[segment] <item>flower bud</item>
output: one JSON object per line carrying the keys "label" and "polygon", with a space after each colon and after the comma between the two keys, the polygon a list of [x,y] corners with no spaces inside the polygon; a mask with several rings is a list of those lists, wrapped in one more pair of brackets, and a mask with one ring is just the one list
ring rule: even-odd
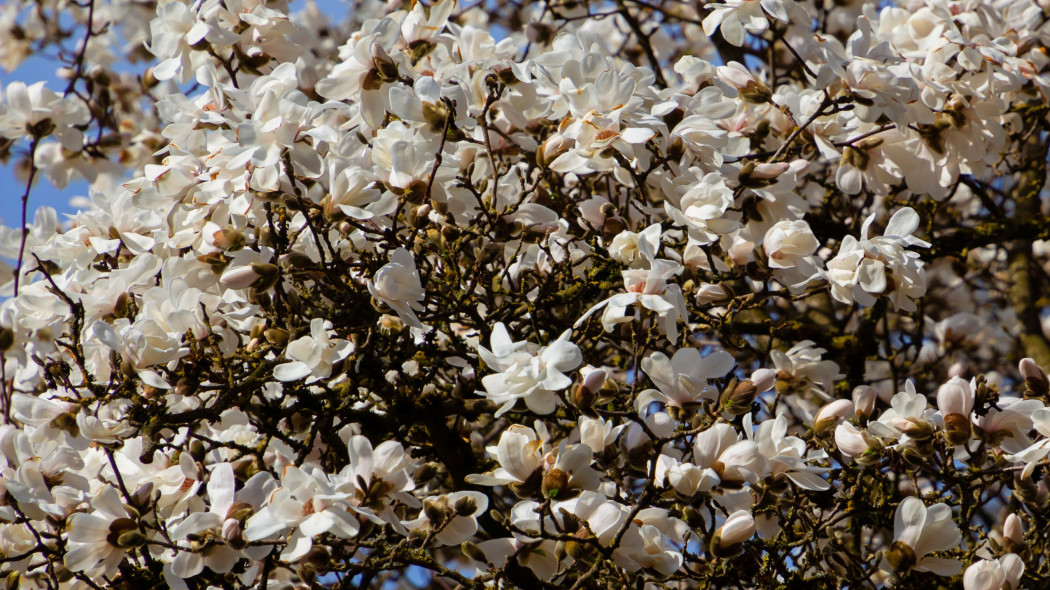
{"label": "flower bud", "polygon": [[854,413],[853,402],[850,400],[840,399],[829,403],[822,407],[817,413],[814,419],[813,430],[819,436],[827,436],[837,424]]}
{"label": "flower bud", "polygon": [[236,251],[244,248],[246,241],[245,235],[240,231],[232,227],[225,227],[213,233],[213,239],[215,247],[227,251]]}
{"label": "flower bud", "polygon": [[442,496],[437,498],[424,500],[423,505],[423,511],[429,521],[433,524],[437,525],[444,521],[448,511],[448,503],[446,497]]}
{"label": "flower bud", "polygon": [[735,386],[727,387],[721,396],[720,403],[721,407],[730,414],[741,415],[749,412],[758,392],[756,386],[749,378],[736,384]]}
{"label": "flower bud", "polygon": [[877,400],[877,392],[870,386],[866,385],[862,385],[855,388],[852,393],[852,398],[855,412],[854,413],[855,418],[862,424],[866,423],[872,414]]}
{"label": "flower bud", "polygon": [[462,517],[468,517],[474,515],[477,511],[478,507],[477,502],[474,498],[468,495],[460,498],[456,501],[453,507],[456,514]]}
{"label": "flower bud", "polygon": [[546,473],[542,481],[541,492],[545,498],[557,498],[560,496],[564,497],[568,491],[569,481],[569,474],[559,468],[554,468]]}
{"label": "flower bud", "polygon": [[730,557],[740,552],[743,548],[743,544],[754,536],[756,532],[756,526],[752,514],[746,510],[740,510],[730,515],[722,526],[714,533],[709,549],[712,554],[720,558]]}
{"label": "flower bud", "polygon": [[1024,548],[1025,542],[1024,537],[1025,537],[1023,524],[1020,518],[1016,514],[1012,513],[1006,517],[1003,528],[1003,534],[1006,551],[1010,553],[1018,553]]}
{"label": "flower bud", "polygon": [[1025,381],[1026,387],[1025,398],[1038,397],[1046,397],[1050,391],[1050,382],[1042,369],[1030,358],[1023,358],[1019,364],[1019,369],[1021,374]]}
{"label": "flower bud", "polygon": [[946,417],[951,414],[957,414],[968,417],[974,406],[974,393],[969,382],[958,377],[954,377],[939,387],[936,397],[939,411]]}
{"label": "flower bud", "polygon": [[895,571],[902,572],[910,570],[917,563],[917,558],[914,551],[907,543],[898,540],[893,543],[890,548],[883,553],[883,556],[889,564],[893,567]]}
{"label": "flower bud", "polygon": [[243,530],[240,521],[233,519],[227,519],[222,526],[221,534],[224,540],[229,544],[235,544],[243,540],[242,535]]}
{"label": "flower bud", "polygon": [[468,541],[463,541],[460,546],[461,551],[468,557],[473,560],[483,563],[488,564],[489,561],[480,548],[475,544]]}
{"label": "flower bud", "polygon": [[416,482],[421,485],[426,483],[433,479],[438,474],[438,464],[434,462],[427,462],[419,468],[414,477]]}
{"label": "flower bud", "polygon": [[972,431],[969,417],[958,413],[952,413],[944,416],[945,426],[945,437],[949,444],[956,445],[960,445],[964,444],[970,440]]}
{"label": "flower bud", "polygon": [[232,519],[243,523],[246,519],[254,513],[254,508],[249,504],[243,501],[235,501],[230,506],[227,513],[226,518],[228,520]]}
{"label": "flower bud", "polygon": [[835,444],[842,453],[855,458],[859,457],[868,451],[870,447],[861,432],[854,426],[847,422],[837,425],[834,436]]}
{"label": "flower bud", "polygon": [[581,382],[574,391],[572,398],[574,403],[581,409],[590,409],[596,400],[599,392],[606,382],[607,376],[605,371],[600,369],[592,369],[583,376]]}

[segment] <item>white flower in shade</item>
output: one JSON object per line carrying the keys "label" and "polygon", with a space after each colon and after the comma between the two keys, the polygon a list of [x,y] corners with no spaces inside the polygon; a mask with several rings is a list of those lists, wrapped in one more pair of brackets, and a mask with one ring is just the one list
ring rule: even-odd
{"label": "white flower in shade", "polygon": [[952,550],[958,546],[961,540],[960,530],[952,519],[951,507],[945,504],[938,503],[928,507],[918,498],[911,496],[900,503],[895,513],[894,532],[894,541],[890,549],[885,552],[883,561],[880,567],[884,570],[905,572],[912,569],[922,572],[929,572],[942,576],[952,576],[963,567],[959,560],[931,557],[926,556],[931,552]]}
{"label": "white flower in shade", "polygon": [[912,439],[928,439],[935,432],[935,417],[937,413],[929,404],[925,395],[917,393],[913,381],[909,380],[905,384],[905,391],[899,392],[892,398],[890,403],[891,407],[883,412],[876,421],[869,422],[868,428],[871,433],[883,438],[899,439],[901,443],[905,443]]}
{"label": "white flower in shade", "polygon": [[681,289],[677,284],[669,284],[668,280],[682,271],[683,267],[676,262],[660,259],[652,260],[652,267],[648,269],[627,270],[622,273],[627,292],[615,295],[593,306],[574,324],[574,328],[580,327],[593,313],[604,308],[602,323],[606,332],[611,331],[615,325],[632,320],[634,316],[627,316],[627,308],[637,305],[653,312],[661,318],[663,332],[672,344],[677,342],[677,323],[688,315]]}
{"label": "white flower in shade", "polygon": [[116,489],[107,485],[89,502],[93,511],[89,513],[76,513],[69,518],[66,525],[69,545],[65,558],[65,566],[73,571],[112,576],[123,559],[128,549],[142,545],[147,538],[140,532],[138,525],[130,518]]}
{"label": "white flower in shade", "polygon": [[827,350],[817,347],[813,341],[805,340],[798,343],[786,351],[773,350],[770,354],[777,372],[778,390],[782,382],[792,388],[812,393],[827,400],[832,399],[829,392],[833,391],[834,380],[841,378],[838,365],[833,361],[820,359]]}
{"label": "white flower in shade", "polygon": [[1020,581],[1025,569],[1024,563],[1020,557],[1012,552],[997,559],[979,561],[968,567],[964,573],[963,578],[964,590],[1016,590],[1019,586]]}
{"label": "white flower in shade", "polygon": [[663,353],[655,352],[641,362],[641,368],[659,389],[648,389],[639,394],[635,405],[640,411],[653,402],[659,402],[671,407],[682,409],[692,409],[699,405],[703,399],[718,400],[719,390],[709,381],[724,377],[735,365],[735,359],[726,351],[716,351],[705,357],[701,357],[699,350],[694,348],[681,348],[669,359]]}
{"label": "white flower in shade", "polygon": [[570,340],[571,330],[566,330],[556,341],[545,347],[536,347],[523,342],[514,343],[501,322],[494,326],[491,338],[492,351],[479,345],[479,355],[488,367],[499,372],[481,379],[486,391],[478,392],[501,406],[496,413],[497,417],[513,408],[522,399],[530,410],[539,414],[548,414],[554,411],[556,404],[555,392],[569,387],[573,381],[565,373],[578,367],[582,361],[580,349]]}
{"label": "white flower in shade", "polygon": [[420,302],[424,300],[425,294],[414,259],[407,249],[399,248],[390,254],[391,262],[380,268],[368,283],[369,292],[378,300],[393,309],[404,323],[419,330],[424,328],[413,310],[423,310]]}
{"label": "white flower in shade", "polygon": [[1020,477],[1026,478],[1030,477],[1038,462],[1050,455],[1050,408],[1044,407],[1031,412],[1031,419],[1032,425],[1044,438],[1013,454],[1006,457],[1013,461],[1024,462],[1026,465]]}
{"label": "white flower in shade", "polygon": [[320,318],[313,318],[311,322],[311,334],[298,339],[288,344],[284,355],[292,361],[274,367],[274,377],[282,382],[294,381],[309,376],[311,382],[330,377],[335,364],[344,359],[355,350],[352,343],[343,339],[331,339],[328,333],[332,328],[331,322]]}

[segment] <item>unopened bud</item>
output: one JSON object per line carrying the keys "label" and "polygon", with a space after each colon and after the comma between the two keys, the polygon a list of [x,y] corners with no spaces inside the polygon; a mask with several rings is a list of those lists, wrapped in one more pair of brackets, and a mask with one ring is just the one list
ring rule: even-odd
{"label": "unopened bud", "polygon": [[474,515],[477,511],[478,507],[477,502],[474,498],[468,495],[459,498],[455,503],[453,507],[456,514],[462,517],[468,517]]}
{"label": "unopened bud", "polygon": [[460,546],[461,551],[469,558],[476,561],[487,564],[489,563],[488,559],[477,545],[468,541],[463,541]]}
{"label": "unopened bud", "polygon": [[442,496],[435,499],[424,500],[423,505],[423,509],[424,513],[430,522],[434,524],[438,524],[444,521],[448,512],[448,505],[446,497]]}
{"label": "unopened bud", "polygon": [[914,550],[908,544],[898,540],[891,545],[890,549],[885,551],[883,555],[887,562],[898,572],[904,572],[910,570],[917,562]]}
{"label": "unopened bud", "polygon": [[949,444],[956,445],[961,445],[967,443],[971,437],[971,423],[969,418],[963,414],[955,413],[951,413],[944,416],[945,428],[945,437]]}
{"label": "unopened bud", "polygon": [[438,472],[438,464],[433,462],[429,462],[422,465],[417,471],[415,475],[415,479],[418,484],[425,484],[434,478]]}
{"label": "unopened bud", "polygon": [[139,530],[135,529],[123,533],[118,536],[116,546],[124,549],[139,547],[145,544],[147,540],[146,536]]}
{"label": "unopened bud", "polygon": [[290,337],[288,332],[286,330],[278,328],[272,328],[264,330],[263,334],[266,340],[272,345],[279,348],[283,348],[287,346]]}
{"label": "unopened bud", "polygon": [[723,393],[720,400],[720,406],[729,413],[735,415],[741,415],[749,412],[757,394],[757,389],[752,380],[748,379],[737,383],[734,387],[732,381]]}
{"label": "unopened bud", "polygon": [[564,496],[568,490],[569,480],[569,474],[559,468],[554,468],[547,472],[542,481],[541,491],[544,497],[555,499],[559,497],[559,495]]}
{"label": "unopened bud", "polygon": [[731,514],[723,525],[714,534],[709,548],[711,553],[717,557],[724,558],[733,556],[741,551],[744,543],[753,537],[756,532],[756,526],[752,514],[746,510],[741,510]]}
{"label": "unopened bud", "polygon": [[851,400],[840,399],[829,403],[822,407],[816,414],[813,427],[815,434],[822,437],[829,435],[836,426],[844,419],[851,416],[854,412],[853,403]]}
{"label": "unopened bud", "polygon": [[1026,387],[1025,398],[1039,397],[1046,397],[1050,391],[1050,382],[1042,369],[1030,358],[1023,358],[1019,364],[1019,369],[1021,374],[1025,381]]}
{"label": "unopened bud", "polygon": [[1003,534],[1006,551],[1012,553],[1018,553],[1023,549],[1025,544],[1024,536],[1024,528],[1021,520],[1015,513],[1010,513],[1005,520],[1003,530]]}
{"label": "unopened bud", "polygon": [[877,392],[870,386],[866,385],[862,385],[855,388],[852,393],[852,397],[856,418],[862,424],[866,423],[872,414],[877,400]]}
{"label": "unopened bud", "polygon": [[604,370],[598,369],[594,369],[585,375],[573,393],[573,401],[576,406],[582,409],[590,409],[596,400],[599,392],[604,385],[606,381],[607,376]]}
{"label": "unopened bud", "polygon": [[216,247],[222,250],[231,251],[236,251],[244,248],[246,241],[244,233],[231,227],[225,227],[213,233],[213,240]]}

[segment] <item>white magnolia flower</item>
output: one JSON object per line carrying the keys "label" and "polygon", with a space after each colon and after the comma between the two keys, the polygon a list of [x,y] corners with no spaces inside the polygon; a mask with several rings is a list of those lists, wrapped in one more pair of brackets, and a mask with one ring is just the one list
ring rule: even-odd
{"label": "white magnolia flower", "polygon": [[574,324],[574,328],[580,327],[593,313],[604,308],[602,323],[606,332],[611,331],[615,325],[633,320],[627,313],[627,308],[636,305],[654,312],[660,318],[664,334],[672,344],[676,343],[678,335],[677,324],[688,315],[680,287],[676,284],[668,284],[668,280],[682,271],[682,266],[675,262],[662,259],[653,260],[651,269],[626,270],[622,272],[627,292],[615,295],[593,306]]}
{"label": "white magnolia flower", "polygon": [[414,328],[423,329],[423,325],[419,320],[414,311],[424,309],[420,303],[425,299],[425,292],[413,257],[405,248],[399,248],[390,254],[391,262],[380,268],[368,283],[369,292],[378,300],[393,309],[404,323]]}
{"label": "white magnolia flower", "polygon": [[556,400],[554,393],[570,386],[573,382],[565,373],[579,366],[582,361],[580,349],[570,340],[571,330],[567,330],[556,340],[548,346],[540,347],[523,342],[513,343],[503,323],[496,323],[491,336],[491,351],[482,346],[478,347],[480,357],[488,367],[498,372],[481,379],[486,390],[479,393],[502,405],[496,412],[497,417],[514,408],[519,400],[523,400],[530,410],[539,414],[549,414],[555,410]]}
{"label": "white magnolia flower", "polygon": [[742,544],[752,538],[756,532],[756,526],[754,518],[750,511],[741,510],[731,513],[723,525],[716,530],[712,540],[711,549],[718,556],[730,556],[737,552]]}
{"label": "white magnolia flower", "polygon": [[280,381],[287,382],[309,377],[308,383],[330,377],[335,364],[344,359],[355,350],[352,342],[342,339],[331,339],[329,335],[332,325],[330,321],[314,317],[311,321],[311,334],[298,339],[288,344],[284,355],[293,361],[274,367],[274,377]]}
{"label": "white magnolia flower", "polygon": [[65,566],[73,571],[112,576],[125,556],[128,549],[142,545],[147,539],[135,522],[130,518],[120,497],[120,493],[112,486],[106,485],[90,502],[92,512],[73,514],[68,520],[66,526],[69,544],[69,548],[65,555]]}
{"label": "white magnolia flower", "polygon": [[835,257],[827,263],[827,270],[821,272],[831,286],[831,294],[838,301],[849,304],[855,301],[866,306],[874,305],[878,296],[887,295],[896,309],[915,311],[914,300],[926,293],[926,276],[918,253],[906,249],[909,245],[928,248],[930,244],[912,236],[920,222],[918,215],[910,208],[902,208],[891,217],[883,236],[868,239],[868,231],[875,218],[874,213],[867,218],[862,226],[860,241],[850,235],[845,237]]}
{"label": "white magnolia flower", "polygon": [[910,496],[899,504],[895,514],[894,533],[894,543],[886,554],[880,567],[887,571],[906,571],[912,569],[923,572],[929,572],[942,576],[951,576],[958,572],[963,565],[957,560],[926,556],[930,552],[951,550],[957,547],[961,540],[960,530],[953,520],[951,508],[946,504],[937,503],[927,508],[923,501],[913,496]]}
{"label": "white magnolia flower", "polygon": [[983,560],[977,562],[967,568],[964,573],[963,580],[964,590],[1016,590],[1019,586],[1020,581],[1025,569],[1024,561],[1017,555],[1013,553],[1009,553],[997,559]]}
{"label": "white magnolia flower", "polygon": [[701,357],[699,350],[694,348],[683,348],[676,351],[671,359],[657,351],[642,361],[641,368],[659,389],[648,389],[639,394],[634,406],[640,411],[647,407],[650,402],[660,402],[668,406],[683,409],[695,408],[704,399],[716,401],[720,392],[711,384],[711,380],[724,377],[735,366],[735,359],[726,351],[716,351],[705,357]]}

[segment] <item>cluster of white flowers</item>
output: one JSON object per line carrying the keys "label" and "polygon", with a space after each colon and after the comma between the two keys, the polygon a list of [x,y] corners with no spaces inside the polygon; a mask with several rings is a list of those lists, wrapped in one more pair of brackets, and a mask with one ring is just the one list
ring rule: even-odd
{"label": "cluster of white flowers", "polygon": [[[13,82],[0,89],[0,160],[16,155],[27,182],[41,175],[58,188],[77,178],[90,182],[90,196],[68,220],[43,207],[24,226],[0,228],[0,255],[16,263],[0,290],[0,581],[6,588],[419,587],[438,577],[470,588],[535,587],[789,586],[813,579],[855,588],[953,576],[968,590],[1014,589],[1050,569],[1044,532],[1050,443],[1050,337],[1038,326],[1050,256],[1043,190],[1050,107],[1050,4],[1028,0],[941,0],[837,3],[785,0],[544,2],[486,12],[488,3],[361,1],[343,24],[331,24],[312,2],[291,15],[287,1],[171,0],[152,7],[127,0],[45,1],[30,12],[0,6],[0,66],[8,68],[77,21],[87,30],[62,72],[68,89]],[[152,65],[137,76],[119,67],[121,46]],[[979,535],[971,525],[977,511],[1001,533]]]}

